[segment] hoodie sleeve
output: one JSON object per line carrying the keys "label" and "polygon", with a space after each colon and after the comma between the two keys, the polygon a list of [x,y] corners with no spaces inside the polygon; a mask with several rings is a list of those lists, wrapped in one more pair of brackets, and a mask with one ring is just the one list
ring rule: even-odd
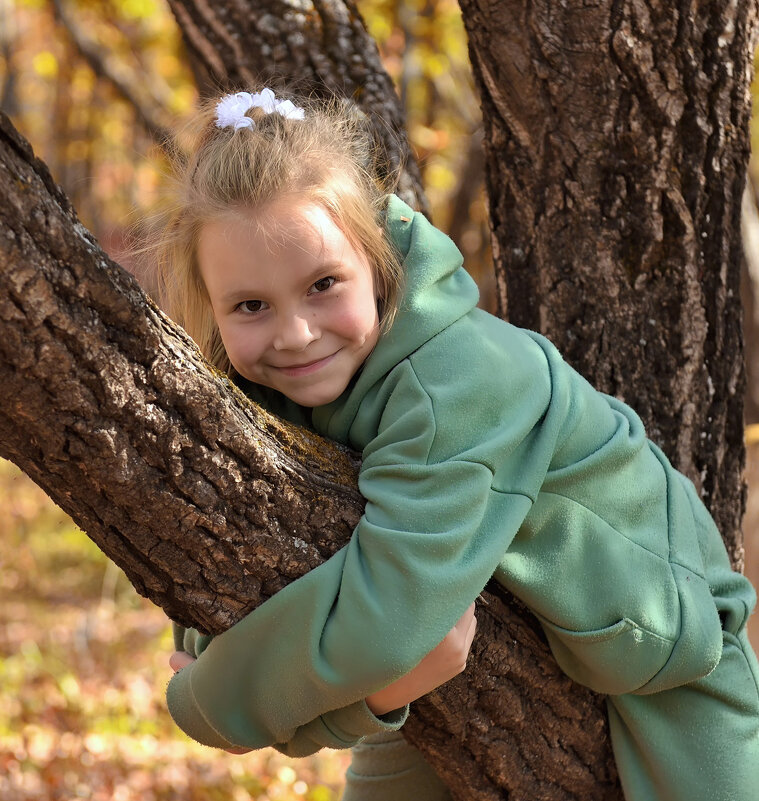
{"label": "hoodie sleeve", "polygon": [[[172,717],[188,734],[208,743],[217,735],[225,743],[254,748],[291,742],[298,735],[326,725],[346,741],[367,733],[362,699],[408,672],[439,643],[485,586],[532,504],[524,494],[493,491],[491,466],[456,456],[432,463],[430,459],[438,428],[430,397],[408,362],[400,366],[383,390],[381,421],[377,435],[366,449],[358,487],[368,503],[348,545],[320,566],[290,584],[226,632],[212,640],[197,660],[172,678],[167,696]],[[503,438],[513,438],[515,447],[543,410],[531,401],[533,420],[510,428]]]}
{"label": "hoodie sleeve", "polygon": [[[367,736],[378,733],[396,731],[406,722],[409,706],[378,716],[374,715],[362,699],[344,708],[326,712],[308,723],[295,727],[292,731],[287,742],[271,742],[272,746],[289,757],[306,757],[324,748],[339,749],[351,748]],[[170,710],[175,721],[186,734],[204,745],[222,749],[241,747],[240,743],[231,741],[203,716],[192,689],[191,672],[186,667],[176,674],[170,683],[167,694]]]}
{"label": "hoodie sleeve", "polygon": [[[297,728],[289,741],[285,743],[272,743],[276,749],[290,757],[306,757],[323,748],[341,749],[353,747],[365,737],[373,734],[398,730],[407,721],[409,706],[378,716],[370,710],[366,702],[362,700],[343,708],[327,712],[312,721]],[[226,740],[222,734],[214,729],[198,712],[189,680],[190,673],[179,672],[171,683],[168,691],[169,705],[176,722],[190,736],[197,741],[209,746],[224,749],[235,748],[237,744]],[[176,623],[172,623],[175,650],[184,651],[196,659],[200,656],[214,638],[208,635],[202,635],[194,629],[183,627]]]}

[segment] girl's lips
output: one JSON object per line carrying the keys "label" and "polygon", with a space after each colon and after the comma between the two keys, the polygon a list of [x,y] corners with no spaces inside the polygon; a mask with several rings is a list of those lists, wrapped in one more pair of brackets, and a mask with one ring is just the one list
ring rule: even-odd
{"label": "girl's lips", "polygon": [[294,377],[298,377],[308,375],[319,370],[331,361],[337,353],[336,352],[320,359],[301,365],[284,366],[273,368],[287,376]]}

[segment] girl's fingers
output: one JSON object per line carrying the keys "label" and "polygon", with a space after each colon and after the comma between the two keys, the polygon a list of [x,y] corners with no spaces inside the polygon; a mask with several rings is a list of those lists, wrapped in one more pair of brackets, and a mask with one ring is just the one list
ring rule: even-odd
{"label": "girl's fingers", "polygon": [[471,647],[474,637],[476,633],[477,623],[477,619],[473,614],[467,634],[466,640],[467,644],[467,651],[469,651]]}
{"label": "girl's fingers", "polygon": [[195,661],[190,655],[185,652],[176,651],[169,658],[170,667],[176,672],[180,670]]}
{"label": "girl's fingers", "polygon": [[467,657],[476,632],[477,620],[474,613],[475,607],[473,603],[467,610],[457,625],[457,628],[460,623],[460,632],[463,638],[463,644]]}
{"label": "girl's fingers", "polygon": [[[184,651],[178,651],[171,654],[169,661],[170,666],[174,671],[175,673],[187,666],[196,660]],[[251,749],[240,747],[233,747],[225,750],[231,754],[240,755],[249,753]]]}

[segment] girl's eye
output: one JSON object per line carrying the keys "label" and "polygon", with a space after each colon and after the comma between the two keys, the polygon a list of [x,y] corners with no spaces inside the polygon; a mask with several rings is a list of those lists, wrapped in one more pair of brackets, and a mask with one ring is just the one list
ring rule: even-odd
{"label": "girl's eye", "polygon": [[331,288],[334,284],[336,280],[334,276],[327,276],[315,282],[311,287],[312,293],[318,293],[323,292]]}
{"label": "girl's eye", "polygon": [[258,300],[247,300],[237,304],[236,310],[240,311],[246,314],[254,314],[263,310],[266,306],[265,302]]}

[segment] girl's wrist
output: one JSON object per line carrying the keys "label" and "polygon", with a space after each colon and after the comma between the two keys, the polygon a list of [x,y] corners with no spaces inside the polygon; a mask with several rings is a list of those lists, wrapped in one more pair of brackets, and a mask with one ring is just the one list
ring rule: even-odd
{"label": "girl's wrist", "polygon": [[376,716],[379,717],[407,705],[405,702],[401,702],[399,698],[393,696],[396,694],[391,691],[390,686],[370,695],[365,698],[365,702],[370,711]]}

